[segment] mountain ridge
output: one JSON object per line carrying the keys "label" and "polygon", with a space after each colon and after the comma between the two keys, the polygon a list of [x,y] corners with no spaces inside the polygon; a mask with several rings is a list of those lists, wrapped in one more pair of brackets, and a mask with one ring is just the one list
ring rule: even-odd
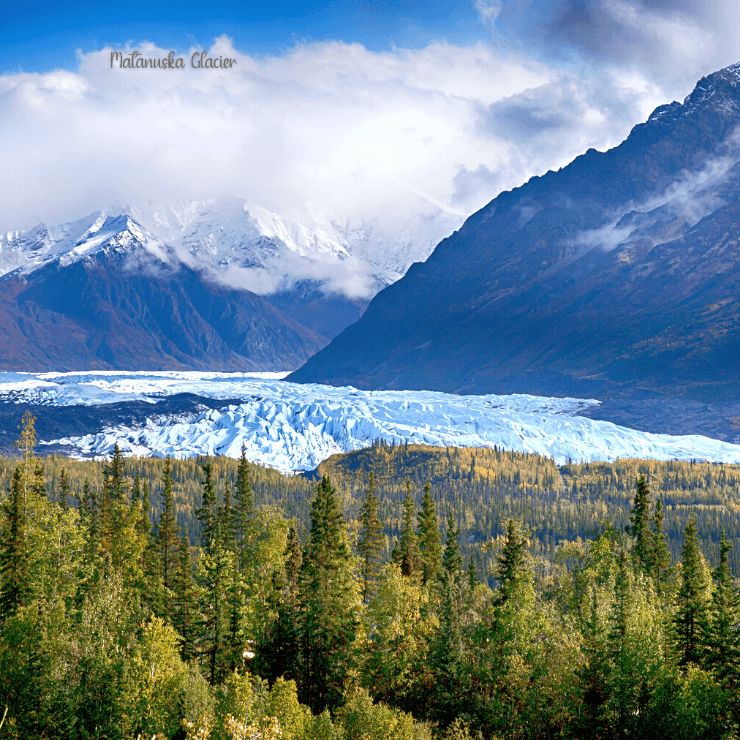
{"label": "mountain ridge", "polygon": [[[319,382],[363,388],[428,389],[467,393],[514,392],[605,397],[611,395],[684,396],[706,400],[740,396],[740,382],[733,358],[740,356],[740,313],[735,299],[740,260],[734,237],[718,244],[723,229],[735,234],[740,193],[740,155],[735,132],[740,122],[740,64],[703,78],[684,102],[659,107],[618,146],[605,152],[589,150],[559,171],[531,178],[525,185],[499,195],[437,246],[426,262],[413,265],[401,280],[378,293],[358,322],[350,326],[289,378],[298,382]],[[640,228],[629,228],[629,219],[642,222]],[[703,316],[701,311],[716,304],[717,308]]]}
{"label": "mountain ridge", "polygon": [[173,251],[151,236],[127,215],[97,219],[82,235],[65,245],[69,248],[45,254],[39,263],[19,267],[0,278],[0,368],[13,370],[146,369],[172,368],[250,370],[269,370],[277,366],[296,367],[328,340],[295,321],[252,292],[222,286],[177,259]]}

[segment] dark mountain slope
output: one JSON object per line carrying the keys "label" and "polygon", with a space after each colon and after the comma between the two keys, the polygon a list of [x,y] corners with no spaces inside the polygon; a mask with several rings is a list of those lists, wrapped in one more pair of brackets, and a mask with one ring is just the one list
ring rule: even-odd
{"label": "dark mountain slope", "polygon": [[200,274],[174,261],[170,264],[154,258],[136,238],[129,233],[113,237],[110,244],[91,255],[65,265],[65,259],[54,259],[26,275],[13,272],[0,280],[0,370],[157,369],[182,368],[199,369],[262,370],[297,367],[328,340],[290,318],[252,292],[213,285]]}
{"label": "dark mountain slope", "polygon": [[361,319],[289,377],[295,381],[354,385],[365,388],[424,388],[460,392],[522,392],[586,395],[661,393],[707,399],[740,396],[740,256],[737,243],[740,222],[738,149],[734,135],[740,120],[740,65],[702,79],[685,102],[660,107],[619,146],[603,154],[591,149],[564,169],[531,179],[526,185],[501,195],[469,219],[459,231],[439,244],[426,263],[414,265],[404,278],[376,296]]}

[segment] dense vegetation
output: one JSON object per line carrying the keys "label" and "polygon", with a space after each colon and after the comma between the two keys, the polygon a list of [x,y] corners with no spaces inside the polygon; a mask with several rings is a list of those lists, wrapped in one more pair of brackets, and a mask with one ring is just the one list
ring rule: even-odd
{"label": "dense vegetation", "polygon": [[32,417],[26,417],[16,459],[1,462],[4,488],[0,523],[0,735],[11,738],[277,738],[314,740],[336,738],[737,738],[740,718],[740,600],[732,574],[732,540],[737,539],[738,468],[640,461],[558,467],[544,458],[487,450],[442,450],[379,446],[324,462],[314,482],[226,459],[162,460],[124,459],[117,451],[107,463],[36,457]]}

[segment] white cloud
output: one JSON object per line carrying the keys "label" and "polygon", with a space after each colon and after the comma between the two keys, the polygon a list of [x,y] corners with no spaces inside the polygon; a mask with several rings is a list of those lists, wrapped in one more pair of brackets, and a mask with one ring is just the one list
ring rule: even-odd
{"label": "white cloud", "polygon": [[[473,211],[502,189],[523,183],[529,176],[566,163],[586,146],[616,143],[634,121],[629,115],[609,116],[608,104],[572,103],[575,89],[590,96],[588,88],[568,75],[516,54],[504,54],[482,45],[461,48],[439,42],[417,51],[372,52],[360,45],[335,42],[297,46],[282,57],[253,58],[234,49],[229,39],[221,36],[209,50],[209,55],[236,58],[236,67],[228,70],[192,70],[186,53],[186,70],[110,69],[110,49],[79,56],[79,69],[41,74],[18,73],[0,77],[0,156],[6,176],[0,179],[0,231],[30,227],[39,220],[54,224],[112,204],[131,205],[237,195],[280,213],[316,202],[336,219],[361,214],[401,224],[419,205],[419,193],[454,210]],[[491,107],[555,89],[568,95],[543,96],[541,119],[565,106],[570,110],[555,145],[537,147],[537,140],[523,140],[515,125],[508,131],[486,125]],[[489,173],[485,191],[468,194],[458,188],[461,176],[482,171]],[[630,85],[629,112],[639,108],[646,94]],[[136,50],[147,56],[165,56],[165,51],[147,43]]]}

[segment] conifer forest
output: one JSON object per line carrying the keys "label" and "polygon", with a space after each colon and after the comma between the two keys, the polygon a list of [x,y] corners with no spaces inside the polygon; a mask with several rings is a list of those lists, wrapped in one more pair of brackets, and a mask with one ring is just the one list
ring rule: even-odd
{"label": "conifer forest", "polygon": [[735,577],[740,563],[740,468],[736,466],[631,460],[559,466],[547,458],[492,449],[451,449],[381,444],[329,459],[310,475],[287,476],[242,460],[222,458],[164,459],[124,458],[118,448],[107,462],[41,456],[36,447],[33,416],[25,415],[13,457],[0,459],[0,738],[69,738],[75,740],[373,740],[611,738],[727,739],[740,737],[740,595]]}

